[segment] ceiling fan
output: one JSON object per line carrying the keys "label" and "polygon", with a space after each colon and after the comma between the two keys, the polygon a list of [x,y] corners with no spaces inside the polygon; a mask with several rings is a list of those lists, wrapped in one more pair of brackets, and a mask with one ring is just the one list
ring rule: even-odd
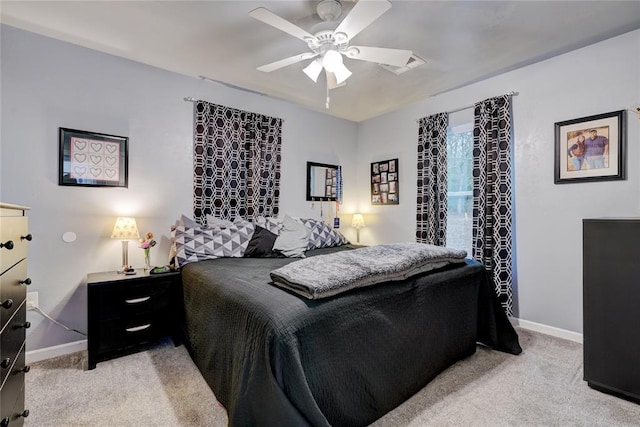
{"label": "ceiling fan", "polygon": [[393,49],[377,47],[355,46],[348,44],[352,39],[391,7],[391,3],[386,0],[359,0],[341,22],[336,22],[342,12],[342,6],[339,0],[321,0],[316,7],[317,14],[324,21],[314,26],[312,34],[263,7],[252,10],[250,16],[304,41],[311,52],[306,52],[258,67],[257,69],[264,72],[271,72],[302,61],[313,59],[303,71],[315,83],[324,68],[327,80],[327,108],[329,108],[329,100],[328,91],[344,85],[352,73],[343,63],[343,56],[353,59],[401,67],[407,64],[412,54],[410,50]]}

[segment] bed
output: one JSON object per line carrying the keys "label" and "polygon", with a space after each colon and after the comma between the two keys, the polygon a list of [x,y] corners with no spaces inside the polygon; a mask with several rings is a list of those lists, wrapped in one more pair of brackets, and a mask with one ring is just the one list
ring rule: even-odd
{"label": "bed", "polygon": [[[521,352],[517,335],[493,293],[482,265],[469,259],[460,265],[451,265],[401,281],[380,284],[353,290],[328,298],[310,300],[270,284],[270,272],[296,260],[291,258],[220,258],[186,264],[182,270],[185,315],[184,330],[187,346],[192,358],[219,401],[227,409],[230,426],[360,426],[369,424],[399,405],[417,392],[439,373],[457,361],[474,354],[478,342],[500,351],[516,354]],[[351,244],[338,247],[308,251],[306,256],[316,256],[352,249]]]}

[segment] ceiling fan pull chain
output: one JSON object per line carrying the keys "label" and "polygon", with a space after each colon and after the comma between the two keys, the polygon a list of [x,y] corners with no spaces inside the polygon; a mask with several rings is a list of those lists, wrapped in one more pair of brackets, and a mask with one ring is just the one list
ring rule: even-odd
{"label": "ceiling fan pull chain", "polygon": [[327,85],[326,92],[326,109],[329,109],[330,103],[329,89]]}

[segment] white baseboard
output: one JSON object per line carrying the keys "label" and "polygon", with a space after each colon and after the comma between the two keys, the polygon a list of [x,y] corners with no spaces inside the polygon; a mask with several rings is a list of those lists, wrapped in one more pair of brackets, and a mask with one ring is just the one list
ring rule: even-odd
{"label": "white baseboard", "polygon": [[69,354],[80,351],[83,351],[87,349],[87,339],[73,342],[45,348],[29,351],[26,352],[26,364],[29,364],[52,358],[63,355]]}
{"label": "white baseboard", "polygon": [[511,317],[510,318],[511,323],[515,326],[534,331],[580,343],[583,344],[583,335],[579,333],[534,322]]}

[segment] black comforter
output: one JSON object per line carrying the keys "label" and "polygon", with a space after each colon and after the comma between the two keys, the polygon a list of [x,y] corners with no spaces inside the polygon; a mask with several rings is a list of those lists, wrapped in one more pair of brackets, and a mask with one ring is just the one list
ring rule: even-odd
{"label": "black comforter", "polygon": [[[320,300],[308,300],[269,284],[269,271],[296,260],[279,258],[224,258],[188,264],[182,271],[185,305],[185,335],[190,354],[218,399],[227,408],[230,426],[340,426],[369,424],[413,395],[439,373],[457,361],[474,353],[477,341],[500,351],[517,354],[521,351],[517,337],[492,290],[482,265],[468,259],[465,265],[447,267],[400,282],[385,283]],[[318,255],[331,252],[336,248],[312,251],[307,255]]]}

